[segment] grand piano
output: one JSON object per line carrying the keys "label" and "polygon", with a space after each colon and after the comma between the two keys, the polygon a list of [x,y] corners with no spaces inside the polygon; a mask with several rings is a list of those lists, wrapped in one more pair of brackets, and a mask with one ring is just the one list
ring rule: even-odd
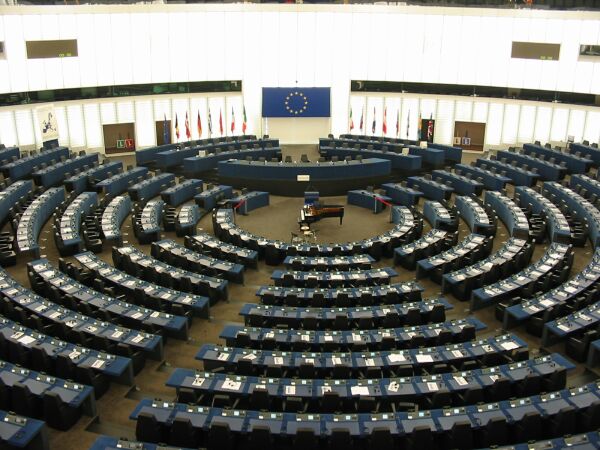
{"label": "grand piano", "polygon": [[341,226],[344,214],[344,206],[340,205],[325,205],[318,202],[305,204],[301,210],[299,224],[310,224],[319,221],[324,218],[328,218],[339,217]]}

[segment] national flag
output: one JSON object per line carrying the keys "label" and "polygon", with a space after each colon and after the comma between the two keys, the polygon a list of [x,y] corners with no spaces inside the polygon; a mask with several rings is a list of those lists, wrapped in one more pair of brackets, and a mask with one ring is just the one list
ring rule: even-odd
{"label": "national flag", "polygon": [[247,125],[247,119],[246,114],[245,105],[243,105],[243,116],[242,131],[244,135],[246,133]]}
{"label": "national flag", "polygon": [[235,119],[234,110],[232,106],[231,121],[231,133],[233,134],[235,130]]}
{"label": "national flag", "polygon": [[219,126],[221,137],[224,133],[223,123],[222,114],[222,109],[220,109],[219,122]]}
{"label": "national flag", "polygon": [[212,135],[212,121],[210,109],[209,107],[208,112],[208,123],[209,137],[213,136]]}
{"label": "national flag", "polygon": [[186,110],[185,127],[187,141],[191,139],[191,133],[189,121],[188,117],[188,113]]}
{"label": "national flag", "polygon": [[364,109],[362,109],[361,114],[360,125],[361,126],[359,127],[362,134],[364,127]]}
{"label": "national flag", "polygon": [[384,107],[383,119],[382,128],[383,134],[386,135],[387,133],[387,107],[388,106]]}
{"label": "national flag", "polygon": [[420,141],[422,138],[422,121],[421,114],[419,111],[418,120],[418,140]]}
{"label": "national flag", "polygon": [[353,111],[351,107],[350,111],[349,120],[349,128],[350,132],[354,129],[353,116]]}
{"label": "national flag", "polygon": [[397,114],[396,129],[396,137],[400,136],[399,135],[400,127],[400,117],[399,110],[397,110]]}
{"label": "national flag", "polygon": [[372,126],[372,134],[375,134],[376,128],[376,108],[374,107],[373,119]]}
{"label": "national flag", "polygon": [[165,144],[169,144],[170,142],[169,124],[168,123],[166,118],[166,114],[164,114],[163,129],[163,143]]}
{"label": "national flag", "polygon": [[427,141],[432,142],[433,136],[433,124],[432,115],[430,115],[430,118],[428,122],[427,137]]}
{"label": "national flag", "polygon": [[410,119],[410,109],[408,112],[407,121],[406,136],[407,140],[409,137]]}
{"label": "national flag", "polygon": [[199,110],[198,109],[197,119],[197,123],[198,137],[201,138],[202,134],[202,127],[201,118]]}
{"label": "national flag", "polygon": [[179,141],[180,133],[179,134],[178,117],[176,112],[176,114],[175,129],[177,141]]}

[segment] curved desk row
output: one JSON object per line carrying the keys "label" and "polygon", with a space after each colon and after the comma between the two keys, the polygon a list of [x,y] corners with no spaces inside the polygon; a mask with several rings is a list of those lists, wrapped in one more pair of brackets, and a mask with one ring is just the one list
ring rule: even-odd
{"label": "curved desk row", "polygon": [[368,183],[380,183],[391,173],[391,165],[388,159],[372,159],[316,163],[303,163],[261,162],[240,160],[220,161],[218,167],[220,180],[224,183],[239,187],[246,187],[250,189],[263,189],[277,195],[302,195],[306,189],[307,183],[324,195],[341,195],[351,189],[361,188]]}
{"label": "curved desk row", "polygon": [[61,184],[63,180],[69,173],[73,173],[81,169],[86,170],[92,166],[95,166],[98,162],[98,153],[92,153],[65,160],[49,166],[33,173],[32,177],[36,185],[46,187],[55,186]]}
{"label": "curved desk row", "polygon": [[281,160],[281,149],[278,147],[271,147],[263,149],[252,149],[224,151],[216,153],[210,153],[206,155],[186,158],[183,161],[183,172],[190,177],[196,177],[201,173],[215,169],[218,167],[219,162],[230,160],[246,160],[246,158],[255,159],[263,158],[265,160],[270,160],[274,158]]}
{"label": "curved desk row", "polygon": [[122,239],[120,228],[122,224],[131,211],[131,200],[129,196],[124,195],[113,198],[103,212],[101,222],[101,228],[104,239],[121,245]]}
{"label": "curved desk row", "polygon": [[20,253],[29,254],[39,258],[40,248],[38,241],[39,234],[44,225],[52,215],[57,207],[65,200],[65,192],[63,187],[59,188],[51,188],[35,199],[26,210],[21,217],[17,229],[16,237],[17,239],[17,248]]}
{"label": "curved desk row", "polygon": [[82,250],[83,244],[83,240],[80,231],[82,219],[97,207],[97,192],[83,192],[65,209],[60,221],[60,227],[58,235],[56,233],[54,238],[58,238],[56,243],[61,256],[68,256]]}
{"label": "curved desk row", "polygon": [[102,164],[83,171],[64,180],[64,186],[68,192],[74,192],[77,194],[87,190],[95,190],[96,183],[112,176],[118,173],[122,172],[122,161],[111,161],[105,160]]}
{"label": "curved desk row", "polygon": [[241,325],[226,325],[222,331],[219,337],[225,340],[227,347],[238,347],[267,350],[324,352],[331,351],[366,351],[408,349],[429,346],[449,345],[453,343],[467,342],[475,339],[476,332],[487,328],[483,323],[472,317],[433,324],[400,327],[356,330],[305,330],[262,327],[248,327]]}
{"label": "curved desk row", "polygon": [[9,178],[12,180],[17,180],[28,176],[35,168],[39,167],[43,164],[52,164],[57,162],[64,158],[68,158],[70,153],[68,148],[64,147],[59,147],[52,149],[43,151],[39,154],[21,158],[11,162],[1,167],[0,170],[5,178]]}

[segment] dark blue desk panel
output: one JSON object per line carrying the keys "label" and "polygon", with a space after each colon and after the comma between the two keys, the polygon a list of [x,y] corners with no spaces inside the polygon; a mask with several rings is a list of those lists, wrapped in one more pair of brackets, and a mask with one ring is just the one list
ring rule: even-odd
{"label": "dark blue desk panel", "polygon": [[425,346],[431,346],[440,345],[438,337],[447,333],[451,334],[450,342],[457,343],[469,341],[475,337],[475,333],[486,328],[485,324],[472,317],[431,324],[390,328],[355,330],[303,330],[259,327],[248,327],[241,325],[225,325],[219,337],[225,340],[227,347],[242,347],[259,349],[287,351],[291,350],[322,351],[353,351],[356,345],[372,351],[385,349],[386,342],[393,341],[393,348],[398,349],[415,348],[413,338],[419,338]]}
{"label": "dark blue desk panel", "polygon": [[507,183],[509,183],[513,180],[507,177],[490,171],[474,165],[457,164],[454,167],[455,172],[481,182],[487,190],[494,190],[498,191],[504,189]]}
{"label": "dark blue desk panel", "polygon": [[33,187],[33,182],[30,180],[20,180],[15,182],[0,192],[0,223],[4,223],[11,208],[25,199],[32,193]]}
{"label": "dark blue desk panel", "polygon": [[439,168],[444,167],[445,161],[445,152],[442,150],[428,147],[424,148],[414,145],[408,145],[403,148],[408,148],[408,154],[413,155],[420,156],[425,164],[433,168]]}
{"label": "dark blue desk panel", "polygon": [[[544,421],[556,415],[560,406],[566,404],[573,407],[578,411],[584,411],[600,398],[597,385],[593,383],[579,389],[571,390],[564,389],[546,394],[529,396],[521,399],[462,407],[391,413],[334,415],[330,414],[310,414],[280,413],[214,408],[168,402],[157,399],[143,399],[131,414],[129,419],[136,420],[140,413],[146,413],[154,417],[161,426],[166,427],[168,432],[175,418],[188,418],[197,432],[207,432],[213,423],[228,424],[231,432],[236,436],[246,436],[251,427],[260,425],[270,430],[276,448],[295,436],[299,428],[312,428],[317,439],[324,440],[330,435],[333,424],[343,424],[358,444],[371,436],[375,428],[388,430],[393,438],[408,437],[413,429],[419,425],[425,425],[436,435],[446,434],[457,421],[469,421],[471,432],[484,431],[489,420],[496,417],[506,422],[510,427],[518,423],[526,411],[537,412]],[[399,385],[393,387],[398,390]]]}
{"label": "dark blue desk panel", "polygon": [[99,436],[89,449],[90,450],[124,450],[128,449],[135,450],[190,450],[192,449],[170,445],[167,447],[162,444],[158,444],[117,438],[108,436]]}
{"label": "dark blue desk panel", "polygon": [[349,205],[353,205],[365,208],[370,210],[376,214],[382,212],[391,201],[390,197],[385,196],[366,190],[352,190],[347,192],[347,202]]}
{"label": "dark blue desk panel", "polygon": [[481,204],[479,198],[468,196],[456,196],[455,201],[455,205],[459,214],[467,224],[471,232],[488,236],[495,235],[497,230],[496,216],[491,216]]}
{"label": "dark blue desk panel", "polygon": [[231,261],[236,263],[240,263],[253,268],[257,267],[258,251],[248,249],[243,247],[239,247],[219,240],[211,234],[202,232],[197,234],[189,239],[185,239],[185,243],[186,247],[199,251],[206,252],[217,258]]}
{"label": "dark blue desk panel", "polygon": [[459,147],[450,146],[436,143],[428,143],[428,148],[441,149],[444,151],[446,160],[455,163],[460,163],[462,159],[462,153],[463,149]]}
{"label": "dark blue desk panel", "polygon": [[[131,245],[128,245],[117,248],[113,246],[113,261],[117,267],[124,268],[124,260],[126,257],[128,262],[139,268],[145,278],[151,273],[158,279],[165,276],[169,276],[174,284],[176,289],[208,296],[212,304],[217,301],[228,297],[228,281],[181,269],[165,263],[143,253]],[[189,285],[184,284],[189,279]]]}
{"label": "dark blue desk panel", "polygon": [[15,305],[24,308],[27,313],[40,318],[43,322],[56,325],[59,329],[70,330],[82,333],[88,337],[101,336],[105,337],[116,345],[120,343],[131,348],[134,353],[139,350],[158,360],[162,359],[162,337],[133,330],[115,325],[110,322],[103,322],[62,307],[39,296],[21,285],[2,270],[0,274],[0,294]]}
{"label": "dark blue desk panel", "polygon": [[152,163],[156,160],[156,155],[160,152],[185,146],[185,143],[171,143],[158,146],[141,149],[135,151],[136,163],[137,166],[146,165]]}
{"label": "dark blue desk panel", "polygon": [[49,166],[43,169],[33,172],[32,177],[36,185],[47,187],[53,186],[61,184],[67,173],[72,173],[77,170],[95,165],[98,163],[98,153],[92,153],[65,160]]}
{"label": "dark blue desk panel", "polygon": [[328,270],[343,271],[359,269],[370,269],[375,260],[369,255],[354,255],[344,256],[322,257],[313,257],[296,255],[294,256],[286,256],[284,263],[288,269],[293,268],[294,270],[309,271],[311,270],[324,271]]}
{"label": "dark blue desk panel", "polygon": [[65,210],[60,220],[60,227],[58,236],[59,242],[57,242],[58,249],[62,256],[67,256],[81,250],[83,246],[83,240],[80,231],[81,223],[84,217],[97,207],[97,192],[83,192],[76,197]]}
{"label": "dark blue desk panel", "polygon": [[541,179],[545,181],[561,181],[567,173],[566,167],[547,161],[540,159],[538,159],[526,154],[517,153],[513,151],[498,150],[496,157],[499,161],[522,167],[524,169],[539,173]]}
{"label": "dark blue desk panel", "polygon": [[144,205],[143,209],[135,214],[133,218],[133,231],[140,244],[147,244],[160,239],[161,235],[161,225],[163,217],[164,207],[164,201],[160,199],[153,199]]}
{"label": "dark blue desk panel", "polygon": [[553,160],[559,163],[564,163],[570,173],[584,173],[588,171],[593,162],[592,160],[569,153],[565,153],[544,147],[540,145],[525,143],[523,147],[524,154],[535,155],[539,158],[541,156],[545,158],[545,160]]}
{"label": "dark blue desk panel", "polygon": [[436,182],[436,181],[419,176],[407,177],[407,185],[412,188],[417,190],[423,192],[424,196],[430,199],[440,201],[449,200],[454,190],[453,188],[444,184]]}
{"label": "dark blue desk panel", "polygon": [[158,195],[162,191],[174,185],[175,183],[175,175],[168,173],[161,173],[161,174],[148,178],[133,185],[128,188],[128,193],[132,200],[144,202]]}
{"label": "dark blue desk panel", "polygon": [[361,285],[389,284],[390,278],[398,275],[396,271],[388,266],[383,268],[363,270],[357,270],[342,272],[331,272],[327,271],[323,272],[309,271],[310,272],[277,270],[272,273],[271,278],[277,286],[282,286],[289,276],[293,281],[293,285],[301,287],[312,282],[308,280],[314,280],[315,284],[325,287],[330,285],[333,287],[346,285],[355,287]]}
{"label": "dark blue desk panel", "polygon": [[[573,174],[570,178],[569,183],[569,187],[574,190],[579,189],[581,195],[587,198],[593,195],[600,198],[600,181],[587,175],[581,174]],[[587,191],[584,194],[583,190]]]}
{"label": "dark blue desk panel", "polygon": [[131,211],[131,201],[130,197],[126,195],[114,197],[102,213],[101,226],[102,233],[105,240],[121,245],[122,243],[122,239],[120,229],[122,224]]}
{"label": "dark blue desk panel", "polygon": [[122,172],[122,161],[111,161],[105,160],[102,164],[83,171],[64,180],[63,184],[68,192],[74,192],[78,194],[86,190],[95,190],[96,183],[113,175]]}
{"label": "dark blue desk panel", "polygon": [[446,206],[437,201],[426,200],[423,205],[423,215],[433,228],[441,229],[451,231],[457,230],[458,226],[458,218],[455,212],[451,213]]}
{"label": "dark blue desk panel", "polygon": [[37,257],[40,251],[40,247],[38,243],[39,234],[45,224],[65,198],[65,192],[63,187],[58,188],[50,188],[32,202],[20,218],[17,229],[16,236],[17,249],[19,253],[29,254]]}
{"label": "dark blue desk panel", "polygon": [[115,196],[126,192],[130,185],[143,179],[148,173],[148,169],[145,167],[136,167],[130,170],[116,174],[109,178],[102,180],[96,184],[96,190],[110,196]]}
{"label": "dark blue desk panel", "polygon": [[390,170],[400,170],[413,173],[422,168],[422,156],[398,153],[392,151],[372,150],[360,148],[360,149],[338,147],[334,148],[328,147],[320,147],[321,154],[329,158],[336,157],[343,159],[350,157],[354,161],[358,155],[364,158],[363,161],[367,159],[382,159],[387,160],[390,165]]}
{"label": "dark blue desk panel", "polygon": [[582,157],[586,159],[592,160],[594,165],[600,165],[600,149],[579,143],[571,143],[568,148],[569,153]]}
{"label": "dark blue desk panel", "polygon": [[207,211],[201,209],[195,204],[187,204],[182,206],[177,214],[175,225],[175,229],[177,237],[192,236],[196,234],[196,226],[202,217],[207,214]]}
{"label": "dark blue desk panel", "polygon": [[194,200],[199,207],[207,211],[211,210],[216,206],[219,201],[226,199],[230,199],[233,195],[233,189],[231,186],[221,185],[217,185],[202,192],[194,196]]}
{"label": "dark blue desk panel", "polygon": [[544,346],[553,345],[559,341],[563,341],[573,335],[580,335],[587,330],[596,328],[600,322],[600,302],[596,302],[584,308],[572,313],[546,323],[543,331],[542,342]]}
{"label": "dark blue desk panel", "polygon": [[96,277],[100,278],[107,284],[122,292],[128,296],[135,297],[139,292],[143,292],[142,296],[145,298],[151,298],[164,305],[168,305],[168,311],[172,305],[178,305],[186,311],[191,310],[196,317],[209,318],[209,303],[208,298],[163,287],[137,278],[119,270],[102,260],[91,252],[86,252],[75,255],[75,259],[85,268],[93,272]]}
{"label": "dark blue desk panel", "polygon": [[196,176],[201,173],[218,168],[219,162],[231,160],[244,160],[248,158],[256,159],[261,158],[268,160],[275,158],[281,159],[281,150],[278,146],[273,148],[236,150],[223,151],[216,153],[210,153],[203,156],[188,157],[183,160],[183,171],[189,176]]}
{"label": "dark blue desk panel", "polygon": [[481,235],[471,233],[456,245],[442,252],[421,260],[417,261],[417,268],[416,279],[430,277],[441,284],[442,280],[441,274],[448,272],[456,264],[460,265],[465,259],[468,261],[477,261],[488,255],[491,249],[493,243],[492,239]]}
{"label": "dark blue desk panel", "polygon": [[333,162],[297,163],[269,162],[235,160],[221,161],[218,166],[220,179],[225,183],[256,190],[261,189],[267,190],[272,193],[286,195],[303,193],[306,188],[306,182],[299,182],[297,177],[304,176],[310,177],[309,183],[323,195],[339,195],[343,191],[363,186],[371,179],[376,178],[381,182],[391,173],[391,165],[390,160],[370,158],[370,159]]}
{"label": "dark blue desk panel", "polygon": [[8,147],[0,149],[0,164],[3,165],[7,164],[15,160],[20,158],[20,151],[19,147]]}
{"label": "dark blue desk panel", "polygon": [[[310,306],[320,296],[325,301],[332,302],[331,306],[337,306],[335,300],[346,296],[351,303],[360,306],[369,306],[377,304],[401,303],[405,301],[412,301],[421,300],[421,293],[425,290],[420,284],[410,281],[384,285],[357,287],[313,288],[282,287],[278,286],[261,286],[255,294],[260,297],[263,304],[288,304],[287,300],[294,303],[300,306]],[[321,257],[305,257],[317,259]]]}
{"label": "dark blue desk panel", "polygon": [[574,215],[585,221],[588,228],[589,238],[593,246],[597,247],[600,242],[600,211],[586,199],[567,187],[555,182],[545,182],[542,188],[542,194],[547,197],[555,204],[564,203],[570,212],[571,210]]}
{"label": "dark blue desk panel", "polygon": [[504,224],[512,237],[528,240],[530,231],[529,222],[523,211],[517,205],[514,201],[509,198],[503,193],[495,191],[486,191],[484,197],[484,201],[496,214]]}
{"label": "dark blue desk panel", "polygon": [[155,156],[155,166],[160,169],[164,170],[170,168],[174,168],[181,165],[186,157],[187,158],[197,156],[201,148],[200,146],[194,146],[190,147],[184,147],[160,151]]}
{"label": "dark blue desk panel", "polygon": [[498,175],[509,177],[512,184],[517,185],[534,186],[540,177],[539,174],[513,166],[507,163],[504,163],[495,159],[485,159],[479,158],[476,162],[476,166],[500,174]]}
{"label": "dark blue desk panel", "polygon": [[488,257],[468,266],[443,275],[442,280],[442,293],[451,292],[458,298],[462,300],[469,300],[472,290],[485,284],[496,282],[501,277],[515,272],[521,269],[529,263],[534,248],[525,240],[512,237],[495,252]]}
{"label": "dark blue desk panel", "polygon": [[252,191],[245,194],[242,194],[231,198],[228,203],[234,208],[237,213],[245,215],[251,211],[263,207],[268,206],[270,199],[269,192],[259,191]]}
{"label": "dark blue desk panel", "polygon": [[534,263],[526,267],[521,271],[509,277],[492,284],[473,290],[470,306],[471,310],[476,310],[496,303],[507,298],[520,296],[522,292],[534,284],[546,279],[551,279],[549,275],[560,273],[565,265],[571,266],[573,255],[572,246],[556,243],[552,243],[547,248],[541,258]]}
{"label": "dark blue desk panel", "polygon": [[175,207],[193,198],[198,193],[202,192],[203,181],[198,179],[188,179],[180,183],[161,192],[161,198],[169,205]]}
{"label": "dark blue desk panel", "polygon": [[234,214],[231,208],[222,208],[213,212],[213,227],[215,234],[219,239],[256,250],[260,256],[264,256],[269,264],[280,264],[291,247],[295,250],[295,254],[304,255],[311,255],[333,256],[334,252],[342,255],[370,253],[376,259],[380,257],[382,253],[388,256],[392,255],[393,248],[412,239],[419,234],[422,226],[422,221],[415,218],[408,209],[402,211],[402,221],[397,224],[389,231],[368,239],[353,242],[336,244],[290,244],[283,241],[267,239],[248,232],[238,227],[234,222]]}
{"label": "dark blue desk panel", "polygon": [[202,273],[213,276],[223,277],[230,281],[238,283],[243,283],[244,272],[245,268],[243,265],[217,259],[194,251],[172,240],[166,239],[153,243],[151,253],[156,259],[171,261],[176,265],[182,266],[190,269],[195,272]]}
{"label": "dark blue desk panel", "polygon": [[381,186],[385,191],[385,195],[389,197],[396,203],[406,206],[410,207],[414,206],[418,204],[419,200],[423,195],[423,193],[408,187],[402,184],[396,183],[388,183]]}
{"label": "dark blue desk panel", "polygon": [[588,356],[586,363],[588,367],[592,368],[596,368],[600,363],[600,339],[590,342],[590,346]]}
{"label": "dark blue desk panel", "polygon": [[594,287],[600,280],[600,249],[597,248],[594,253],[591,262],[572,278],[553,289],[547,292],[520,303],[506,308],[504,315],[504,327],[507,328],[526,321],[530,319],[534,316],[540,316],[547,310],[551,308],[558,308],[573,302],[573,299],[580,295],[585,295],[588,290],[594,291]]}
{"label": "dark blue desk panel", "polygon": [[5,178],[9,178],[14,181],[26,177],[37,167],[44,163],[48,164],[55,163],[61,160],[61,158],[69,158],[69,149],[65,147],[58,147],[53,149],[44,151],[36,155],[25,157],[4,165],[0,169]]}
{"label": "dark blue desk panel", "polygon": [[16,415],[6,411],[0,410],[0,445],[9,445],[8,449],[19,449],[21,448],[29,450],[49,450],[49,438],[45,423],[42,421],[27,417]]}
{"label": "dark blue desk panel", "polygon": [[561,210],[549,200],[545,197],[531,188],[523,186],[519,186],[515,188],[515,198],[521,207],[530,208],[533,213],[545,216],[547,220],[547,231],[551,241],[566,244],[571,243],[571,230],[568,222]]}
{"label": "dark blue desk panel", "polygon": [[403,245],[394,249],[394,264],[399,265],[411,270],[414,270],[417,260],[422,259],[424,255],[435,254],[448,248],[456,244],[458,237],[458,232],[449,232],[437,229],[433,229],[420,238],[412,242]]}
{"label": "dark blue desk panel", "polygon": [[111,354],[67,342],[23,326],[0,315],[0,332],[6,340],[21,347],[23,351],[29,353],[32,348],[40,349],[54,362],[59,355],[67,356],[77,366],[83,368],[90,368],[94,371],[104,375],[119,383],[133,385],[133,373],[132,362],[130,358]]}
{"label": "dark blue desk panel", "polygon": [[29,280],[33,286],[46,285],[48,292],[54,288],[65,297],[70,297],[79,305],[87,305],[91,311],[99,311],[111,317],[116,321],[125,326],[131,326],[138,329],[144,329],[145,325],[152,325],[168,336],[180,339],[187,339],[188,333],[188,323],[186,318],[138,306],[109,296],[94,290],[69,277],[58,270],[44,258],[27,264]]}
{"label": "dark blue desk panel", "polygon": [[[247,303],[243,305],[239,315],[244,316],[246,325],[255,326],[266,326],[287,325],[295,329],[301,324],[303,329],[322,329],[334,327],[338,329],[367,328],[373,328],[373,323],[383,324],[387,319],[394,319],[400,325],[418,325],[433,322],[441,322],[445,320],[445,311],[453,308],[444,297],[439,297],[413,302],[396,304],[356,307],[344,307],[326,308],[314,307],[310,308],[281,306],[261,305]],[[339,324],[338,319],[343,316],[344,322]],[[308,323],[306,319],[312,319],[313,323]]]}
{"label": "dark blue desk panel", "polygon": [[478,181],[459,174],[442,170],[434,170],[431,174],[433,179],[441,183],[452,186],[452,187],[457,194],[466,195],[474,195],[478,196],[482,193],[484,185]]}
{"label": "dark blue desk panel", "polygon": [[[484,340],[465,342],[449,346],[425,347],[414,349],[397,350],[341,352],[308,352],[259,350],[243,348],[234,348],[204,344],[197,353],[196,359],[202,361],[205,371],[236,373],[237,368],[242,361],[251,365],[254,374],[263,374],[268,367],[274,365],[288,371],[290,377],[296,378],[301,367],[306,364],[314,366],[315,374],[309,378],[316,379],[328,377],[345,380],[348,387],[359,380],[352,380],[358,377],[360,372],[369,367],[379,367],[395,378],[396,371],[408,372],[413,375],[427,375],[432,366],[443,363],[458,366],[467,361],[479,361],[493,355],[502,355],[498,360],[503,362],[512,355],[517,355],[518,351],[527,349],[527,344],[514,335],[506,334]],[[496,367],[495,372],[514,371],[518,368],[528,368],[538,366],[534,359]],[[556,358],[557,365],[571,369],[574,365],[561,358]],[[340,377],[334,369],[339,366],[347,367],[348,371]],[[554,362],[553,357],[549,357],[542,365]],[[447,373],[449,380],[453,378],[452,373]],[[407,379],[407,383],[420,380]],[[487,367],[482,373],[490,372]],[[519,378],[516,374],[513,379]]]}

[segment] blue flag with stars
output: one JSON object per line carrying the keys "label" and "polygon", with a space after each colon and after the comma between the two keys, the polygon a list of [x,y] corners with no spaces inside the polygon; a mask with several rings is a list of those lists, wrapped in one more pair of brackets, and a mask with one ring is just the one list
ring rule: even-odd
{"label": "blue flag with stars", "polygon": [[331,113],[330,102],[330,88],[306,88],[295,87],[291,88],[263,88],[262,117],[330,117]]}

